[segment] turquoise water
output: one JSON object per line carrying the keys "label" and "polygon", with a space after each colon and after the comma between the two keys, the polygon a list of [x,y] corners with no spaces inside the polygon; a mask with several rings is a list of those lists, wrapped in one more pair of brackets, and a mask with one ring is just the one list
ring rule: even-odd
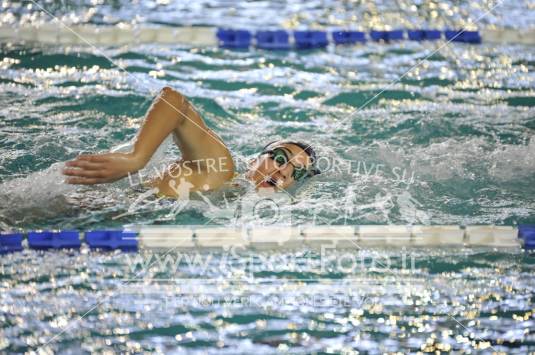
{"label": "turquoise water", "polygon": [[[316,251],[244,253],[225,262],[229,269],[220,268],[222,253],[202,254],[201,259],[208,267],[194,266],[176,252],[169,253],[160,263],[153,254],[109,254],[89,252],[18,253],[3,257],[0,300],[0,346],[3,352],[21,352],[38,349],[66,354],[110,351],[136,353],[142,352],[179,353],[273,354],[278,353],[306,354],[311,353],[346,354],[355,351],[367,353],[434,351],[438,350],[468,353],[505,352],[523,354],[535,347],[533,308],[533,285],[534,259],[517,253],[462,249],[458,250],[419,249],[409,251],[391,250],[350,251],[356,261],[353,268],[345,262],[346,271],[342,273],[334,261],[349,251],[330,251],[323,271],[316,263],[320,254]],[[145,263],[152,265],[147,270],[140,267]],[[249,265],[242,268],[245,259]]]}
{"label": "turquoise water", "polygon": [[[240,169],[268,142],[282,137],[311,142],[322,156],[321,165],[325,171],[307,185],[290,193],[293,223],[340,224],[344,223],[507,224],[534,222],[535,162],[533,76],[533,51],[530,47],[510,46],[497,49],[492,45],[471,46],[454,45],[435,53],[422,65],[399,80],[395,80],[437,48],[437,44],[402,43],[389,45],[371,44],[361,47],[299,53],[292,52],[232,51],[217,49],[142,46],[134,48],[109,48],[99,55],[80,49],[2,46],[2,126],[1,135],[2,223],[7,227],[35,228],[56,226],[86,228],[133,223],[228,224],[232,217],[219,217],[208,212],[206,203],[193,203],[176,216],[169,216],[170,204],[166,201],[137,210],[135,215],[124,215],[139,195],[126,188],[128,181],[109,186],[76,189],[60,184],[61,176],[49,168],[52,164],[71,159],[81,152],[103,151],[126,142],[134,137],[152,100],[160,88],[168,84],[186,94],[198,108],[210,127],[220,134],[232,151]],[[215,194],[207,197],[221,210],[236,210],[236,202],[226,201]],[[179,155],[171,145],[164,159],[171,161]],[[126,67],[129,73],[116,69],[105,56]]]}
{"label": "turquoise water", "polygon": [[[310,141],[324,159],[324,172],[305,185],[277,197],[282,223],[353,224],[498,224],[535,223],[534,49],[526,45],[450,45],[436,51],[442,43],[403,42],[302,52],[229,51],[220,49],[149,45],[92,49],[3,43],[0,48],[0,229],[67,228],[87,229],[138,224],[200,224],[269,223],[269,216],[243,214],[237,221],[235,212],[258,201],[257,194],[212,193],[199,196],[176,215],[174,201],[162,200],[132,208],[141,194],[126,181],[94,187],[75,187],[61,184],[60,163],[81,153],[109,150],[133,139],[155,94],[164,86],[171,86],[188,96],[211,127],[226,141],[241,169],[264,144],[281,137]],[[525,353],[535,348],[533,311],[534,259],[517,251],[485,249],[397,250],[397,249],[350,250],[359,267],[349,270],[327,263],[326,269],[317,269],[318,252],[309,250],[265,252],[226,259],[226,253],[200,254],[211,262],[208,270],[178,258],[181,254],[171,253],[170,264],[163,264],[151,253],[134,255],[81,252],[26,252],[2,257],[0,267],[0,351],[13,353],[35,350],[64,353],[113,351],[195,353],[351,353],[350,349],[366,353],[434,351]],[[412,10],[400,1],[377,5],[328,2],[285,3],[239,2],[231,6],[225,1],[179,5],[143,1],[134,4],[121,2],[101,6],[68,1],[49,9],[66,21],[114,24],[118,21],[148,23],[258,26],[347,22],[354,15],[372,24],[377,11],[399,11],[396,3],[406,9],[403,17],[411,23],[426,23],[430,1]],[[481,23],[524,29],[534,25],[529,6],[519,2],[487,15]],[[0,22],[7,23],[47,17],[34,6],[6,1]],[[448,23],[467,15],[476,19],[488,5],[462,3],[450,13],[440,6],[440,21]],[[154,159],[171,162],[179,153],[170,143]],[[329,261],[343,260],[345,249],[329,253]],[[220,269],[219,264],[241,265],[245,268]],[[148,270],[134,267],[144,262],[154,262]]]}

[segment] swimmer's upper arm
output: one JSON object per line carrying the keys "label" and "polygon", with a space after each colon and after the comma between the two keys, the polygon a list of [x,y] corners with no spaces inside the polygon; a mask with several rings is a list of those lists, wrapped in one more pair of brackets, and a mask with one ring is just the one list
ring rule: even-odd
{"label": "swimmer's upper arm", "polygon": [[206,130],[207,128],[205,123],[201,116],[196,111],[193,106],[183,94],[167,86],[160,91],[159,100],[166,104],[169,111],[176,116],[177,128],[185,124],[189,124],[202,130]]}
{"label": "swimmer's upper arm", "polygon": [[232,158],[228,149],[222,140],[212,130],[208,128],[203,119],[192,104],[184,95],[170,87],[164,87],[149,110],[143,126],[139,134],[134,148],[137,154],[141,156],[145,163],[149,160],[153,153],[167,136],[172,133],[178,138],[178,145],[184,160],[198,160],[217,159],[224,157],[232,162]]}
{"label": "swimmer's upper arm", "polygon": [[[183,159],[190,160],[217,159],[223,157],[229,159],[231,168],[235,168],[230,153],[219,137],[208,128],[201,117],[196,111],[193,106],[183,95],[169,87],[164,87],[155,99],[148,111],[134,143],[133,150],[128,153],[118,153],[96,154],[78,158],[69,164],[77,170],[69,169],[63,170],[66,175],[74,176],[72,183],[78,183],[91,184],[114,181],[144,167],[157,149],[169,134],[176,134],[179,138]],[[105,159],[107,164],[87,164],[88,159],[94,160],[99,159]],[[201,175],[209,176],[210,171],[202,171]]]}
{"label": "swimmer's upper arm", "polygon": [[133,153],[143,164],[146,164],[156,150],[167,136],[173,132],[185,131],[189,134],[196,134],[198,138],[202,138],[201,135],[208,130],[202,119],[189,102],[184,95],[169,87],[164,87],[155,99],[147,112],[146,117],[135,141]]}
{"label": "swimmer's upper arm", "polygon": [[179,108],[180,112],[176,112],[179,116],[178,122],[174,131],[179,141],[179,145],[184,159],[189,160],[201,160],[211,158],[218,158],[223,157],[231,159],[229,150],[220,137],[211,130],[197,111],[194,106],[185,96],[171,88],[165,87],[162,91],[165,99],[171,102],[180,102]]}

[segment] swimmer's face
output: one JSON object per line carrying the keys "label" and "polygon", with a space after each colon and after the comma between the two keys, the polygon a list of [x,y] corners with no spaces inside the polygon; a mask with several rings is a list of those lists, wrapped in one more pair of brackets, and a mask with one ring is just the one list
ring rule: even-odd
{"label": "swimmer's face", "polygon": [[278,190],[286,189],[296,182],[296,177],[300,180],[302,174],[310,168],[311,164],[311,160],[309,156],[303,149],[296,145],[289,143],[283,143],[279,144],[275,144],[269,148],[270,153],[265,153],[254,159],[247,173],[247,177],[254,183],[257,188],[274,188]]}

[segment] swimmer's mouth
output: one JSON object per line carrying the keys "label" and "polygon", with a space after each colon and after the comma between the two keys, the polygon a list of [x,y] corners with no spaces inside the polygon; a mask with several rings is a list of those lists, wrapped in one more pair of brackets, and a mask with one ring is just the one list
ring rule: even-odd
{"label": "swimmer's mouth", "polygon": [[277,187],[277,181],[271,177],[268,177],[264,179],[260,185],[263,187]]}

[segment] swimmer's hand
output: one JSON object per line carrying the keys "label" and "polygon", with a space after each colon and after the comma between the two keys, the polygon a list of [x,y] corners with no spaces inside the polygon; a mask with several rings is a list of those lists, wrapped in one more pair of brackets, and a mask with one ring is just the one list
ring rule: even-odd
{"label": "swimmer's hand", "polygon": [[80,155],[74,160],[66,162],[63,174],[68,176],[65,183],[74,184],[90,185],[113,182],[127,176],[127,175],[143,168],[144,164],[138,157],[131,153],[105,153],[103,154],[88,154]]}

